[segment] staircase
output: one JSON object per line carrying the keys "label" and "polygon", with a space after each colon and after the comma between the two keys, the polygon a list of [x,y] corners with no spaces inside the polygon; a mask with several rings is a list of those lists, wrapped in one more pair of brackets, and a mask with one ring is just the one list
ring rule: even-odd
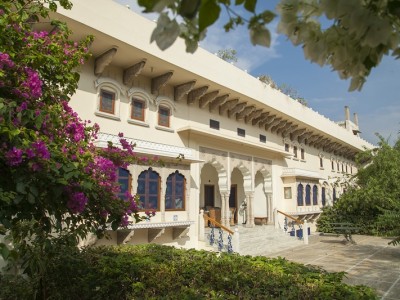
{"label": "staircase", "polygon": [[280,229],[276,229],[273,225],[264,225],[260,226],[256,226],[252,228],[247,228],[239,225],[239,229],[240,239],[239,238],[240,249],[239,253],[242,255],[250,255],[254,256],[258,255],[267,256],[273,253],[303,245],[304,245],[304,242],[296,237],[290,236]]}
{"label": "staircase", "polygon": [[[255,256],[259,255],[263,256],[267,256],[273,253],[299,246],[305,243],[297,238],[284,233],[282,229],[277,229],[272,225],[268,225],[256,226],[252,228],[247,228],[240,225],[238,226],[239,232],[239,254],[244,255],[250,255]],[[209,236],[211,229],[207,228],[205,232],[206,239],[201,246],[202,249],[210,251],[218,251],[218,244],[219,230],[215,228],[215,242],[213,246],[209,246]],[[223,234],[224,245],[223,252],[226,252],[227,246],[227,233]],[[237,252],[237,249],[233,248],[233,252]]]}

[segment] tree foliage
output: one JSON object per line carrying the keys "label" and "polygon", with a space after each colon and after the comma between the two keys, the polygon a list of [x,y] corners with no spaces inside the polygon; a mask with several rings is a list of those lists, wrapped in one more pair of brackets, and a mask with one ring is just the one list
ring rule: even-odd
{"label": "tree foliage", "polygon": [[[65,8],[71,8],[70,1],[42,1],[20,0],[16,1],[1,1],[0,7],[0,93],[0,234],[10,234],[13,247],[0,242],[0,250],[3,257],[24,263],[25,270],[33,274],[40,272],[42,260],[54,242],[75,245],[89,233],[103,236],[106,229],[129,225],[129,216],[140,222],[137,199],[128,192],[122,200],[117,196],[121,188],[116,180],[117,167],[126,167],[128,163],[141,163],[132,150],[133,146],[121,135],[119,147],[110,144],[107,149],[98,149],[95,145],[99,126],[83,120],[69,107],[68,101],[78,86],[79,68],[89,56],[88,47],[94,38],[88,37],[79,42],[69,40],[70,32],[64,24],[53,22],[48,18],[49,9],[54,10],[60,5]],[[35,31],[38,22],[49,25],[50,31]]]}
{"label": "tree foliage", "polygon": [[221,49],[217,51],[217,56],[225,61],[230,62],[237,62],[238,60],[236,54],[237,56],[237,51],[234,49],[229,48],[225,49]]}
{"label": "tree foliage", "polygon": [[182,37],[186,43],[186,50],[193,53],[197,48],[199,41],[205,37],[207,28],[214,24],[218,19],[223,9],[228,13],[228,19],[224,25],[224,30],[229,31],[239,26],[247,25],[250,39],[253,45],[270,46],[271,34],[267,27],[275,18],[279,17],[278,32],[287,36],[292,43],[303,48],[305,58],[322,66],[327,65],[337,72],[342,79],[351,79],[349,90],[360,90],[372,69],[380,63],[384,55],[392,55],[396,58],[400,58],[400,2],[395,0],[280,0],[275,11],[268,9],[257,9],[257,5],[262,1],[254,0],[205,0],[138,0],[139,5],[143,7],[145,12],[156,12],[160,14],[157,25],[151,39],[163,50],[171,46],[178,36]]}
{"label": "tree foliage", "polygon": [[[321,216],[318,222],[319,230],[324,231],[326,222],[336,222],[346,221],[354,223],[361,227],[362,233],[369,234],[375,234],[387,236],[400,236],[400,140],[399,138],[393,147],[389,145],[387,141],[380,137],[379,147],[375,149],[367,150],[357,156],[358,172],[354,179],[355,186],[349,186],[347,190],[332,208],[328,208]],[[399,239],[398,237],[393,243],[398,243]]]}

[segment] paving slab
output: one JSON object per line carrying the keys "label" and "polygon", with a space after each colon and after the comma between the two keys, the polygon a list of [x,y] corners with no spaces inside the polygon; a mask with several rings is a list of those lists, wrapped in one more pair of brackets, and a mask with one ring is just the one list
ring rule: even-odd
{"label": "paving slab", "polygon": [[284,257],[288,260],[306,264],[319,266],[330,272],[346,272],[345,283],[356,285],[366,285],[375,289],[382,300],[400,300],[400,246],[387,245],[390,239],[378,237],[355,235],[353,238],[357,244],[352,244],[345,241],[342,236],[330,235],[314,235],[310,237],[308,245],[302,245],[292,248],[268,254],[269,257]]}

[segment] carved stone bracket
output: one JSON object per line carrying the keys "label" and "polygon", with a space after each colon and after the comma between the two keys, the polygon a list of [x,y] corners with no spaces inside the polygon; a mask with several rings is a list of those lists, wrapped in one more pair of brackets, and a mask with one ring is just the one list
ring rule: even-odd
{"label": "carved stone bracket", "polygon": [[291,135],[291,139],[292,141],[298,139],[296,138],[306,132],[306,128],[301,128],[299,129],[298,129],[292,132]]}
{"label": "carved stone bracket", "polygon": [[117,48],[111,48],[104,53],[99,56],[95,59],[94,70],[94,74],[97,76],[101,75],[106,67],[110,64],[114,57],[117,51]]}
{"label": "carved stone bracket", "polygon": [[267,116],[264,120],[260,121],[259,126],[260,128],[264,127],[265,129],[265,126],[270,124],[275,120],[277,116],[275,115],[269,115],[271,116]]}
{"label": "carved stone bracket", "polygon": [[221,115],[226,111],[234,107],[239,101],[239,99],[231,99],[233,100],[229,100],[225,102],[225,103],[220,106],[219,110],[219,114]]}
{"label": "carved stone bracket", "polygon": [[271,131],[272,133],[285,126],[288,121],[286,120],[281,120],[280,122],[271,127]]}
{"label": "carved stone bracket", "polygon": [[187,235],[189,231],[189,227],[173,227],[173,233],[172,231],[173,238],[174,240],[180,238],[187,237]]}
{"label": "carved stone bracket", "polygon": [[285,122],[282,126],[280,125],[277,130],[277,133],[278,135],[282,133],[283,131],[288,129],[289,127],[290,129],[293,123],[291,122]]}
{"label": "carved stone bracket", "polygon": [[308,141],[308,145],[311,146],[318,140],[322,138],[320,135],[316,134],[311,136],[306,140]]}
{"label": "carved stone bracket", "polygon": [[179,101],[182,97],[190,92],[194,86],[196,82],[197,81],[193,80],[176,86],[174,88],[174,99],[175,101]]}
{"label": "carved stone bracket", "polygon": [[161,235],[165,233],[165,228],[149,228],[148,231],[148,241],[149,243],[160,237]]}
{"label": "carved stone bracket", "polygon": [[205,94],[208,89],[208,86],[204,86],[199,88],[198,88],[191,91],[188,94],[187,100],[187,104],[191,104],[193,103]]}
{"label": "carved stone bracket", "polygon": [[[260,116],[254,118],[252,121],[252,125],[254,126],[265,120],[266,120],[269,115],[269,112],[263,112],[263,113],[259,115]],[[262,126],[261,124],[260,127]]]}
{"label": "carved stone bracket", "polygon": [[127,243],[133,238],[134,234],[134,230],[126,230],[122,231],[117,231],[117,243],[118,245],[122,244],[126,244]]}
{"label": "carved stone bracket", "polygon": [[247,104],[247,102],[241,102],[243,103],[239,103],[231,109],[228,110],[228,116],[229,118],[233,116],[237,113],[241,112],[244,109]]}
{"label": "carved stone bracket", "polygon": [[251,105],[253,106],[246,106],[239,114],[238,112],[236,117],[238,121],[239,120],[246,118],[244,117],[249,114],[255,110],[255,106]]}
{"label": "carved stone bracket", "polygon": [[282,137],[287,137],[298,128],[298,125],[292,125],[288,127],[282,131]]}
{"label": "carved stone bracket", "polygon": [[282,118],[275,118],[277,119],[273,119],[269,124],[268,122],[265,126],[265,130],[267,130],[267,131],[274,126],[275,126],[281,122],[282,120]]}
{"label": "carved stone bracket", "polygon": [[245,116],[245,123],[248,123],[254,119],[259,117],[259,115],[260,117],[263,111],[263,109],[257,109],[259,110],[255,110],[252,112],[247,116]]}
{"label": "carved stone bracket", "polygon": [[330,139],[329,138],[325,138],[320,140],[319,141],[314,143],[314,147],[317,148],[319,148],[325,145],[329,144]]}
{"label": "carved stone bracket", "polygon": [[156,94],[159,90],[161,87],[165,86],[169,79],[172,77],[173,73],[171,70],[170,72],[168,72],[159,76],[152,78],[151,83],[151,92],[152,94]]}
{"label": "carved stone bracket", "polygon": [[313,132],[311,131],[307,131],[309,132],[306,132],[298,136],[298,142],[300,143],[304,143],[305,141],[306,140],[313,135]]}
{"label": "carved stone bracket", "polygon": [[229,95],[230,94],[226,94],[221,96],[214,98],[216,99],[211,102],[210,102],[209,106],[209,110],[210,112],[224,103],[228,99]]}
{"label": "carved stone bracket", "polygon": [[202,96],[199,100],[199,107],[202,108],[203,108],[212,101],[216,98],[219,92],[220,91],[214,91],[209,93],[208,93]]}
{"label": "carved stone bracket", "polygon": [[146,59],[143,59],[143,60],[124,70],[123,75],[123,82],[125,85],[129,85],[132,84],[134,78],[140,74],[146,63]]}

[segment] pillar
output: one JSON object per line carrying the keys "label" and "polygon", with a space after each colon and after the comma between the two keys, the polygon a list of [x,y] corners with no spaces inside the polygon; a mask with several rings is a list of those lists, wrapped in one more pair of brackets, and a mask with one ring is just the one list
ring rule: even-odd
{"label": "pillar", "polygon": [[268,221],[267,219],[268,224],[274,224],[274,217],[273,208],[272,197],[272,193],[266,193],[267,205],[267,213]]}
{"label": "pillar", "polygon": [[200,211],[198,223],[199,229],[199,238],[198,236],[199,241],[204,241],[205,231],[204,212],[204,211],[202,208]]}
{"label": "pillar", "polygon": [[221,193],[221,224],[229,228],[230,227],[229,216],[229,192],[225,191]]}
{"label": "pillar", "polygon": [[246,227],[253,227],[255,226],[254,221],[254,192],[247,192],[246,194],[247,208],[246,212],[247,214],[247,218]]}

